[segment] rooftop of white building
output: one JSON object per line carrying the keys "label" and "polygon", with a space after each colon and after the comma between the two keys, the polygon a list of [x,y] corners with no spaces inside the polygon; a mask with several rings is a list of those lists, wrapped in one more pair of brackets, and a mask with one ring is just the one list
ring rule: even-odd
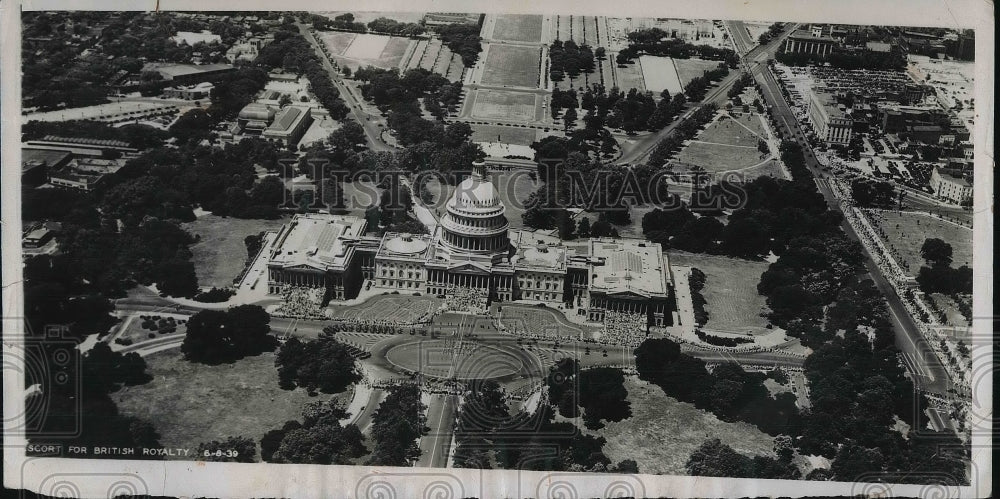
{"label": "rooftop of white building", "polygon": [[324,270],[331,267],[345,266],[348,261],[351,246],[349,242],[355,241],[363,236],[366,223],[364,219],[354,216],[311,213],[295,215],[291,222],[282,228],[271,247],[270,265],[279,266],[285,268],[303,266]]}
{"label": "rooftop of white building", "polygon": [[667,269],[668,261],[659,244],[639,239],[616,239],[603,238],[590,240],[590,254],[598,260],[603,260],[604,265],[594,265],[590,289],[603,292],[609,295],[631,293],[645,297],[666,296],[669,276]]}

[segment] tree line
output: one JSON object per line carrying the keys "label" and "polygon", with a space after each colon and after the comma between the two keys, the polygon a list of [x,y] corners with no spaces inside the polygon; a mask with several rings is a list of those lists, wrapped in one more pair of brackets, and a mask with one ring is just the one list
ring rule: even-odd
{"label": "tree line", "polygon": [[693,57],[709,60],[720,60],[730,67],[735,67],[740,60],[733,49],[715,47],[699,44],[691,44],[677,38],[671,38],[669,34],[662,29],[654,27],[635,31],[628,34],[629,46],[619,52],[616,58],[616,63],[620,65],[627,64],[640,55],[666,56],[671,58],[686,59]]}

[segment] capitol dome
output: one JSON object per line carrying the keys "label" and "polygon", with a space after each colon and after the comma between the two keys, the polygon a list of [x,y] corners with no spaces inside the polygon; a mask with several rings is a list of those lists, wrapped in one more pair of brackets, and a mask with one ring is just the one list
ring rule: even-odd
{"label": "capitol dome", "polygon": [[473,166],[473,174],[459,184],[446,205],[447,212],[441,222],[442,230],[442,242],[453,249],[465,252],[492,254],[506,252],[509,246],[507,233],[509,225],[505,215],[505,208],[493,183],[485,178],[485,164],[477,161]]}

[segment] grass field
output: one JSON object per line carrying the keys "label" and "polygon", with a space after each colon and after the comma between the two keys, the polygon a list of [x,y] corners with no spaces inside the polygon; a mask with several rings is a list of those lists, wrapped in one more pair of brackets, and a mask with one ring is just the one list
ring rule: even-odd
{"label": "grass field", "polygon": [[338,318],[369,320],[383,320],[410,323],[423,319],[427,319],[440,305],[442,300],[433,296],[382,295],[374,297],[359,305],[333,305],[329,307],[333,312],[333,317]]}
{"label": "grass field", "polygon": [[770,332],[765,327],[769,321],[759,315],[767,308],[764,297],[758,294],[756,287],[760,280],[760,276],[768,267],[769,263],[674,251],[668,252],[671,264],[699,268],[706,276],[706,283],[702,293],[706,300],[709,319],[704,328],[737,333],[751,332],[756,333]]}
{"label": "grass field", "polygon": [[333,32],[322,32],[317,34],[339,64],[349,66],[352,70],[369,65],[385,69],[397,68],[401,65],[403,56],[411,44],[416,44],[416,41],[402,37],[393,37],[382,35]]}
{"label": "grass field", "polygon": [[682,86],[686,84],[696,77],[703,76],[704,72],[718,67],[720,61],[713,61],[694,58],[688,59],[674,59],[677,68],[677,72]]}
{"label": "grass field", "polygon": [[732,145],[736,145],[757,148],[758,140],[765,136],[760,120],[755,114],[735,116],[724,116],[710,125],[698,135],[697,140],[701,141]]}
{"label": "grass field", "polygon": [[677,154],[677,161],[684,164],[701,166],[710,173],[738,170],[761,163],[767,156],[756,148],[763,132],[758,118],[753,115],[733,117],[724,115],[712,123]]}
{"label": "grass field", "polygon": [[521,128],[508,126],[492,125],[471,125],[473,132],[471,141],[476,142],[496,142],[499,136],[501,142],[509,144],[522,145],[529,145],[536,141],[536,130],[529,128]]}
{"label": "grass field", "polygon": [[[302,389],[287,391],[279,388],[274,353],[266,353],[229,364],[210,366],[185,361],[178,349],[147,355],[147,371],[154,379],[144,385],[128,387],[111,394],[122,414],[144,418],[151,422],[161,436],[160,441],[164,446],[194,449],[202,442],[225,439],[230,436],[244,436],[258,442],[266,432],[281,427],[287,420],[301,420],[301,412],[306,403],[330,399],[330,394],[311,397]],[[333,396],[347,404],[352,394],[349,390]]]}
{"label": "grass field", "polygon": [[643,55],[639,57],[642,70],[643,81],[647,89],[657,94],[661,92],[665,89],[672,95],[683,92],[683,85],[678,75],[676,67],[672,58]]}
{"label": "grass field", "polygon": [[883,211],[876,213],[869,212],[870,219],[880,225],[887,236],[884,242],[888,246],[895,247],[900,257],[899,263],[914,276],[922,265],[926,265],[920,254],[920,249],[927,238],[940,238],[952,246],[953,252],[952,268],[964,265],[972,266],[972,230],[919,213]]}
{"label": "grass field", "polygon": [[543,19],[541,15],[497,15],[496,22],[492,35],[492,39],[497,40],[528,42],[541,42]]}
{"label": "grass field", "polygon": [[[617,75],[617,87],[626,93],[629,89],[634,88],[641,92],[645,92],[646,89],[643,77],[641,62],[638,61],[624,66],[619,66],[615,68]],[[608,63],[614,64],[614,57],[609,56]]]}
{"label": "grass field", "polygon": [[537,88],[539,84],[540,68],[540,48],[531,47],[495,44],[490,44],[487,53],[481,80],[482,85],[515,86]]}
{"label": "grass field", "polygon": [[774,439],[747,423],[729,423],[721,421],[709,412],[697,409],[692,404],[680,402],[665,395],[660,388],[629,376],[625,382],[632,413],[631,417],[619,422],[608,422],[604,428],[595,433],[608,439],[602,451],[614,462],[630,459],[637,461],[640,473],[657,474],[687,475],[685,464],[692,452],[709,439],[717,438],[738,452],[747,455],[770,455]]}
{"label": "grass field", "polygon": [[510,120],[526,122],[534,120],[535,114],[536,98],[535,94],[481,89],[475,91],[474,102],[472,113],[474,117],[481,118]]}
{"label": "grass field", "polygon": [[758,164],[764,159],[756,148],[723,145],[692,142],[686,146],[677,156],[677,161],[684,164],[701,166],[709,173],[737,170]]}
{"label": "grass field", "polygon": [[273,220],[243,219],[227,218],[208,214],[200,217],[194,221],[182,224],[183,228],[193,235],[200,235],[200,241],[190,246],[193,255],[192,259],[199,285],[203,287],[221,287],[232,286],[232,281],[242,270],[248,254],[244,243],[245,237],[269,230],[277,230],[290,219],[286,217]]}
{"label": "grass field", "polygon": [[[162,336],[162,329],[155,330],[149,329],[144,329],[142,325],[144,321],[140,316],[135,316],[127,325],[126,329],[115,337],[118,338],[129,340],[133,343],[137,343]],[[165,320],[163,324],[173,324],[176,330],[168,334],[182,334],[186,332],[186,325],[176,320],[172,323]],[[150,313],[151,314],[141,314],[154,318],[158,315]],[[166,318],[160,317],[156,322]],[[152,338],[149,334],[153,334]]]}
{"label": "grass field", "polygon": [[338,32],[317,32],[317,35],[322,42],[326,45],[328,51],[334,55],[342,55],[352,43],[358,35],[356,33]]}

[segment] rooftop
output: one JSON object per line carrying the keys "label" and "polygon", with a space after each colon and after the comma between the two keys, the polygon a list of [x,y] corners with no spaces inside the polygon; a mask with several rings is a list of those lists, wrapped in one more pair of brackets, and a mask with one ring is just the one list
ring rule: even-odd
{"label": "rooftop", "polygon": [[202,65],[192,64],[155,63],[151,64],[147,64],[142,71],[155,71],[161,74],[165,79],[169,79],[194,74],[218,71],[223,71],[233,69],[233,66],[228,64],[206,64]]}
{"label": "rooftop", "polygon": [[344,266],[347,262],[351,242],[361,237],[364,233],[366,223],[363,219],[354,216],[321,214],[297,214],[291,221],[281,229],[270,250],[271,256],[269,265],[277,266],[285,268],[303,266],[325,271],[328,267]]}
{"label": "rooftop", "polygon": [[269,131],[280,132],[285,132],[291,129],[296,122],[303,118],[308,109],[301,108],[296,106],[289,106],[279,111],[274,120],[268,128]]}
{"label": "rooftop", "polygon": [[22,149],[22,165],[29,165],[33,166],[39,163],[43,163],[48,166],[56,165],[66,160],[70,153],[65,151],[61,151],[34,149]]}
{"label": "rooftop", "polygon": [[594,265],[591,281],[591,290],[605,291],[606,295],[630,293],[645,297],[658,296],[667,296],[667,258],[663,253],[660,244],[638,239],[590,239],[591,253],[598,261],[603,260],[604,265]]}

